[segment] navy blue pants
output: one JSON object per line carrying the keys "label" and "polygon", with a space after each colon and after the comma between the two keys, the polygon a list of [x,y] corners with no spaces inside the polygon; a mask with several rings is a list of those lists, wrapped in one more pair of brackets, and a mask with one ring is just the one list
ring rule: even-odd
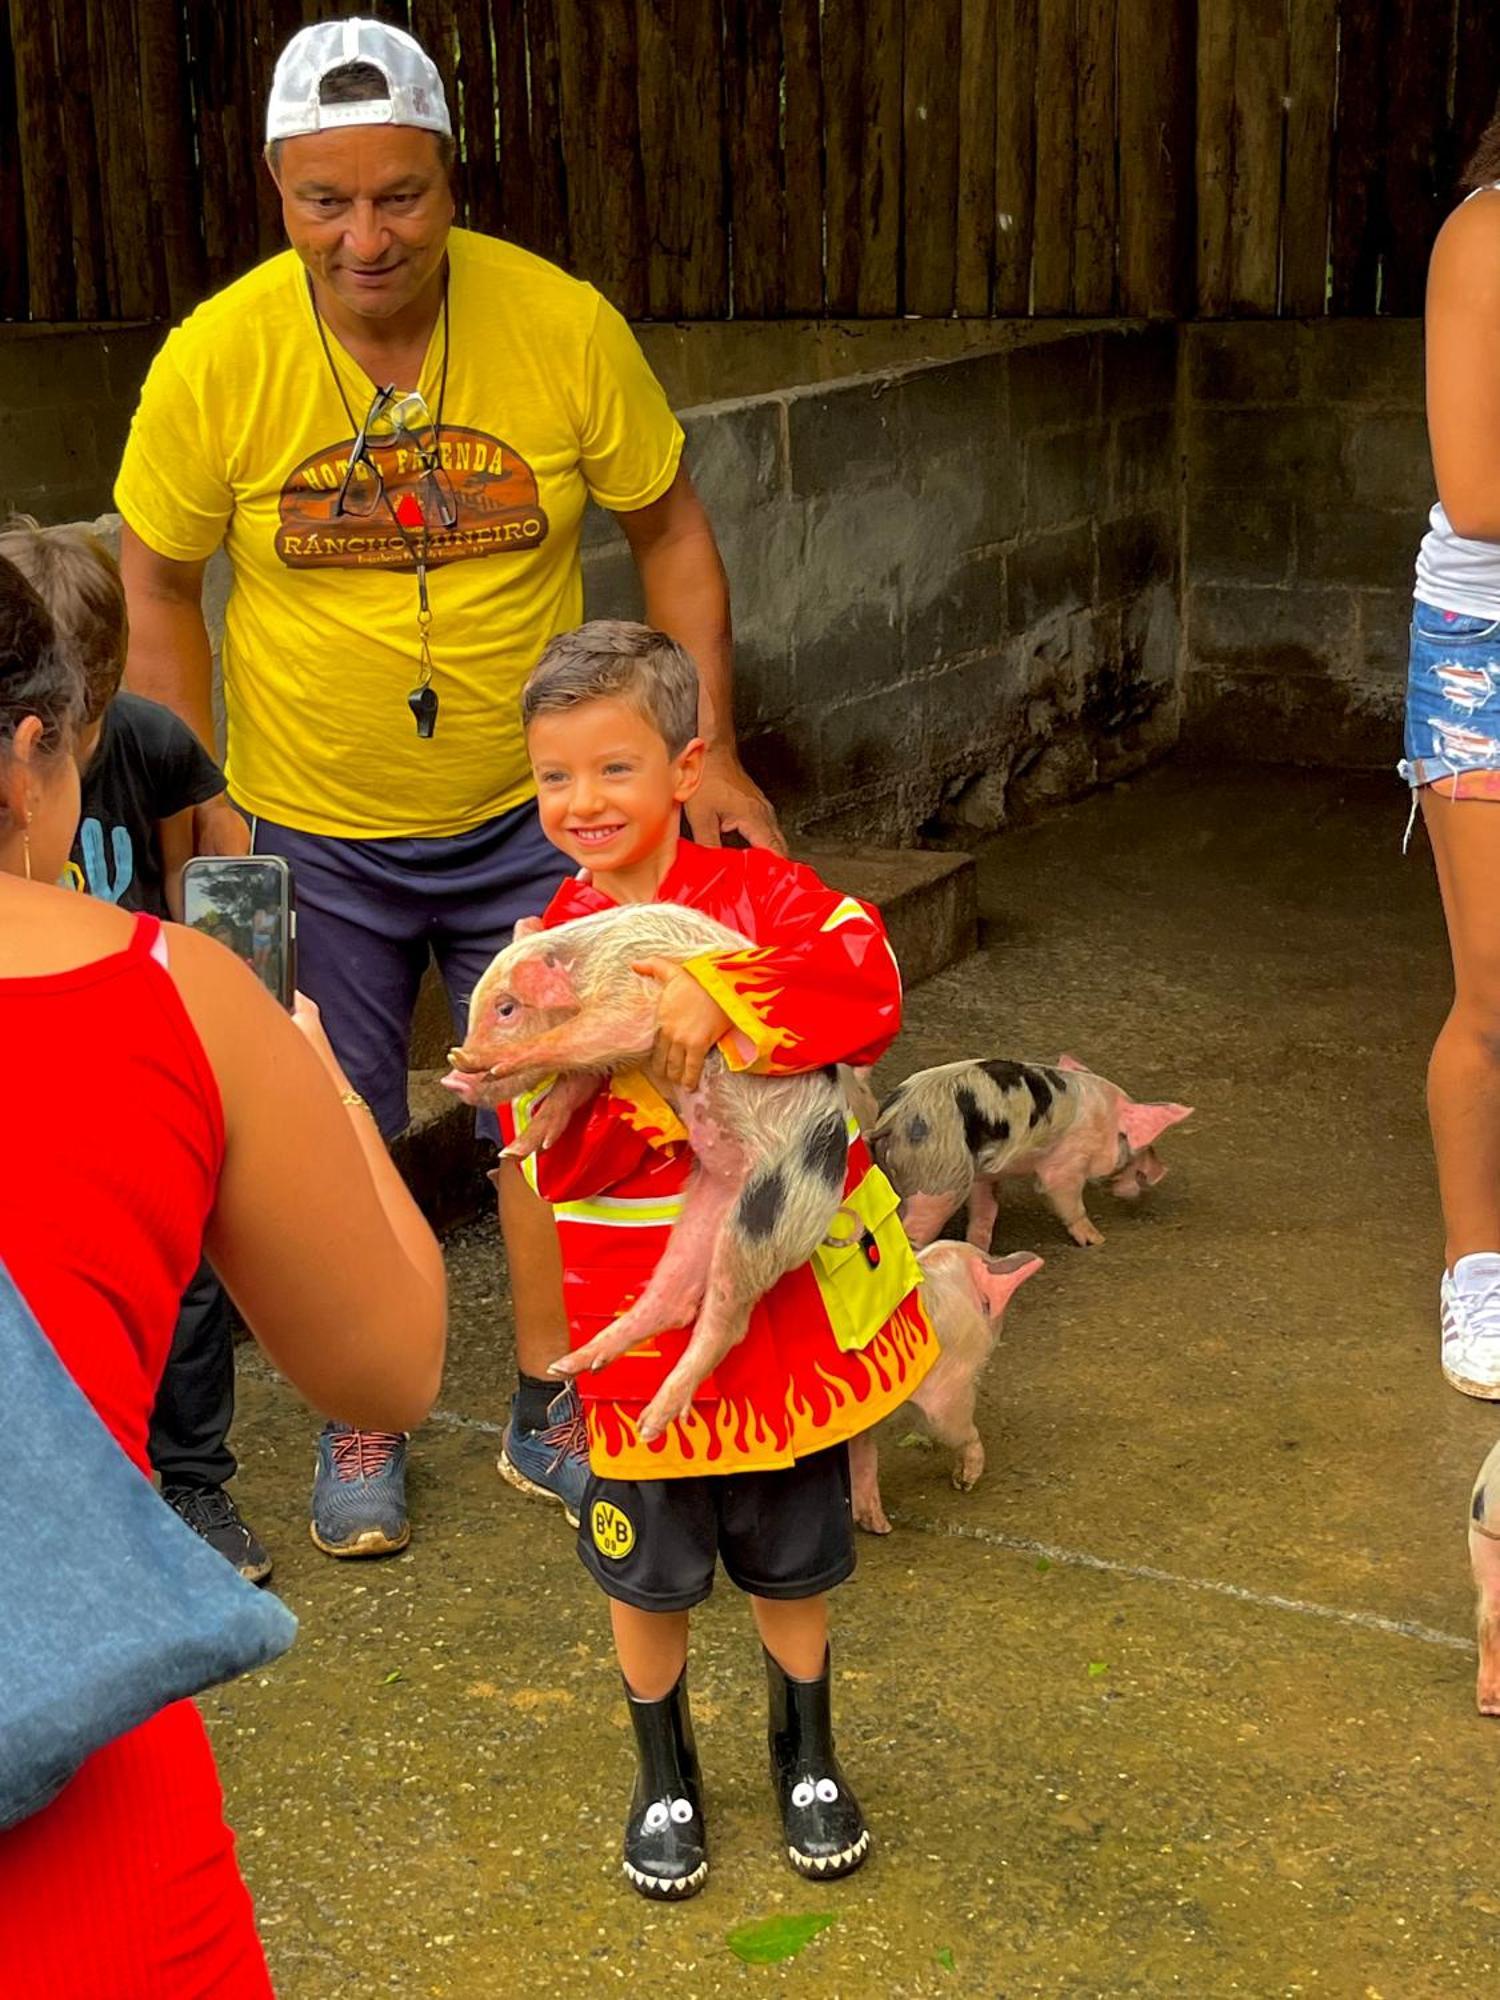
{"label": "navy blue pants", "polygon": [[183,1296],[171,1351],[158,1390],[149,1428],[149,1459],[164,1486],[223,1486],[236,1475],[236,1460],[226,1441],[234,1412],[234,1362],[229,1302],[212,1268],[204,1261]]}
{"label": "navy blue pants", "polygon": [[[292,868],[298,912],[298,986],[318,1005],[330,1040],[355,1089],[367,1100],[385,1138],[392,1138],[408,1124],[407,1081],[410,1033],[417,996],[430,956],[436,960],[461,1040],[473,987],[522,916],[540,914],[571,865],[542,835],[534,804],[527,803],[467,833],[440,837],[352,839],[303,833],[259,818],[251,824],[254,852],[282,856]],[[493,1114],[482,1114],[493,1132]]]}

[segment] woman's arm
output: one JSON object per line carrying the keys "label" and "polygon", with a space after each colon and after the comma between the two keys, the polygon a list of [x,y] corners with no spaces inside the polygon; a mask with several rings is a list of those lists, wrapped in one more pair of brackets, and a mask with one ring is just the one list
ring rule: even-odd
{"label": "woman's arm", "polygon": [[1465,203],[1447,221],[1436,240],[1429,271],[1426,307],[1426,369],[1428,426],[1439,496],[1454,532],[1465,539],[1500,542],[1500,194],[1486,192]]}
{"label": "woman's arm", "polygon": [[393,1431],[412,1429],[426,1417],[440,1386],[446,1327],[445,1279],[440,1247],[402,1181],[367,1110],[339,1101],[348,1087],[315,1021],[309,1039],[240,962],[213,941],[185,929],[168,931],[171,969],[216,1076],[224,1109],[226,1148],[217,1201],[205,1235],[205,1250],[250,1328],[273,1362],[318,1409],[358,1427]]}

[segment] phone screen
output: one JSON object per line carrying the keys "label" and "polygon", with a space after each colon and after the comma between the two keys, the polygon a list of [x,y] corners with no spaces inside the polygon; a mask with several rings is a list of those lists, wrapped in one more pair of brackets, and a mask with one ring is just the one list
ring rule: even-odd
{"label": "phone screen", "polygon": [[189,926],[215,938],[244,961],[281,1004],[291,1006],[295,982],[291,877],[286,863],[275,857],[248,856],[219,858],[195,857],[187,863],[183,874],[184,920]]}

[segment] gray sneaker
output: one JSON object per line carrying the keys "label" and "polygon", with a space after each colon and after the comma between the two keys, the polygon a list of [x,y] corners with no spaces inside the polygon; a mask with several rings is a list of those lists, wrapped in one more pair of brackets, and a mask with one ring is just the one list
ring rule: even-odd
{"label": "gray sneaker", "polygon": [[548,1406],[546,1427],[530,1431],[517,1426],[513,1400],[511,1418],[504,1432],[498,1470],[507,1481],[523,1493],[561,1503],[570,1525],[577,1528],[589,1473],[587,1424],[577,1393],[570,1385]]}
{"label": "gray sneaker", "polygon": [[406,1434],[360,1431],[330,1422],[319,1435],[309,1534],[318,1549],[334,1557],[367,1557],[394,1553],[405,1547],[411,1537],[405,1502]]}

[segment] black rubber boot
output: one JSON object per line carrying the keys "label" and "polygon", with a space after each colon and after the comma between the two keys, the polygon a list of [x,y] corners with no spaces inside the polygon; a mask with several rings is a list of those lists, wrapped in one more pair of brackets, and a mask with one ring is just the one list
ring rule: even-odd
{"label": "black rubber boot", "polygon": [[813,1681],[790,1678],[767,1651],[765,1658],[769,1695],[769,1741],[771,1774],[780,1804],[790,1861],[799,1874],[816,1880],[849,1875],[863,1863],[869,1851],[870,1836],[859,1805],[836,1758],[832,1730],[828,1655],[821,1675]]}
{"label": "black rubber boot", "polygon": [[624,1839],[624,1873],[640,1894],[656,1900],[682,1900],[699,1892],[707,1878],[708,1862],[700,1774],[683,1672],[671,1694],[657,1701],[640,1700],[626,1687],[628,1706],[637,1744],[639,1763]]}

